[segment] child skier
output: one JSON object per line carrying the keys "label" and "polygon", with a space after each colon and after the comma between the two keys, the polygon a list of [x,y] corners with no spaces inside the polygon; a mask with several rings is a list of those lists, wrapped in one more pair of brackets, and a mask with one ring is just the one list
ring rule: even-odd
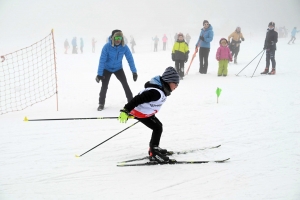
{"label": "child skier", "polygon": [[216,59],[219,61],[218,76],[222,76],[222,74],[225,78],[227,75],[228,69],[228,65],[229,61],[232,62],[232,55],[231,55],[229,47],[226,45],[228,45],[228,41],[224,38],[220,38],[222,39],[219,42],[220,46],[217,51],[216,55]]}
{"label": "child skier", "polygon": [[179,75],[181,80],[183,79],[184,75],[184,62],[185,64],[188,60],[189,48],[187,43],[185,42],[184,37],[182,33],[180,33],[179,32],[177,41],[174,43],[172,51],[172,60],[175,61],[175,68]]}
{"label": "child skier", "polygon": [[166,149],[161,149],[159,146],[161,135],[163,131],[163,125],[155,115],[160,109],[163,104],[171,93],[173,91],[176,89],[179,83],[179,75],[173,67],[168,67],[161,76],[157,76],[153,77],[150,81],[146,82],[143,90],[124,106],[124,108],[120,110],[120,114],[118,120],[122,123],[126,123],[130,115],[132,115],[138,120],[146,126],[152,130],[152,135],[149,146],[150,146],[149,151],[148,150],[150,161],[165,162],[172,162],[167,155],[166,157],[167,151]]}

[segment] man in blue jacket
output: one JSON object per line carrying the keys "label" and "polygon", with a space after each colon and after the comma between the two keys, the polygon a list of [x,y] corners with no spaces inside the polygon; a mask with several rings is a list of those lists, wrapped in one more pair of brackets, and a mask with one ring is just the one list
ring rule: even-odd
{"label": "man in blue jacket", "polygon": [[203,27],[201,30],[199,38],[196,44],[196,48],[195,51],[198,52],[198,48],[200,47],[199,55],[200,67],[199,71],[201,74],[205,74],[207,73],[208,63],[208,58],[210,50],[210,43],[213,39],[214,34],[213,29],[211,25],[207,20],[204,20],[203,23]]}
{"label": "man in blue jacket", "polygon": [[113,73],[121,83],[125,92],[128,103],[133,97],[133,96],[127,81],[125,74],[123,70],[122,61],[124,55],[125,55],[131,70],[133,74],[133,80],[136,81],[138,76],[137,73],[132,55],[128,46],[124,44],[124,39],[123,34],[121,30],[113,30],[108,42],[103,46],[98,67],[98,70],[96,78],[97,83],[99,83],[101,79],[102,84],[99,96],[99,106],[97,110],[100,111],[104,109],[106,95],[110,78]]}

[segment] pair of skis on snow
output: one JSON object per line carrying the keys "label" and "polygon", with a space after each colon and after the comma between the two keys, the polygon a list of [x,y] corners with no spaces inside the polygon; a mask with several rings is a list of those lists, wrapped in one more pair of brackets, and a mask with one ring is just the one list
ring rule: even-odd
{"label": "pair of skis on snow", "polygon": [[[145,157],[129,160],[123,161],[118,163],[117,165],[118,167],[135,166],[144,166],[159,165],[163,165],[170,164],[168,165],[181,164],[194,164],[213,163],[222,163],[229,160],[230,158],[225,159],[221,160],[202,161],[179,161],[172,159],[171,159],[167,162],[163,162],[163,163],[155,161],[151,161],[143,163],[130,163],[132,162],[144,160],[149,159],[149,156],[145,156]],[[190,150],[176,151],[168,151],[167,155],[169,156],[173,155],[177,155],[191,153],[197,151],[199,151],[209,149],[219,148],[222,145],[216,145],[218,146],[213,146],[202,148],[194,149]]]}

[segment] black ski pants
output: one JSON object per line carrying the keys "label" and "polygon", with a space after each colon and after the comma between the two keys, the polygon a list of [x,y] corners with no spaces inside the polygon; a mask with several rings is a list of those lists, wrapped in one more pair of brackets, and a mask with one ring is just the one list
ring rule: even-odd
{"label": "black ski pants", "polygon": [[184,77],[184,61],[178,60],[176,60],[175,63],[175,68],[180,77]]}
{"label": "black ski pants", "polygon": [[102,79],[102,84],[99,96],[99,104],[105,104],[106,95],[108,87],[109,82],[112,74],[114,74],[116,77],[121,83],[125,92],[127,99],[128,103],[132,98],[133,100],[133,96],[129,86],[127,82],[127,80],[124,72],[123,69],[121,69],[115,72],[110,72],[104,69],[103,74],[104,78],[105,77],[103,81]]}
{"label": "black ski pants", "polygon": [[275,68],[276,66],[275,53],[275,49],[273,50],[266,50],[266,68],[269,68],[270,64],[270,60],[272,63],[272,68],[276,69]]}
{"label": "black ski pants", "polygon": [[138,120],[146,126],[151,129],[152,129],[152,134],[151,139],[149,145],[150,147],[155,146],[159,146],[161,135],[163,131],[163,125],[155,115],[152,116],[147,118],[135,118]]}
{"label": "black ski pants", "polygon": [[199,71],[201,74],[205,74],[207,73],[208,65],[208,58],[210,50],[210,48],[206,48],[200,47],[199,55],[200,67]]}
{"label": "black ski pants", "polygon": [[232,49],[231,54],[232,52],[232,57],[234,57],[236,59],[240,50],[240,46],[237,46],[239,47],[234,47],[236,48]]}

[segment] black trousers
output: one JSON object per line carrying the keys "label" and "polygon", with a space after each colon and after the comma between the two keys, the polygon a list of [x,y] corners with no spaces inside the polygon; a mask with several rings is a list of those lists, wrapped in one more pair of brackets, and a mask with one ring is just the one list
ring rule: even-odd
{"label": "black trousers", "polygon": [[180,77],[184,77],[184,61],[178,60],[176,61],[175,62],[175,68],[178,73]]}
{"label": "black trousers", "polygon": [[161,135],[163,131],[163,125],[155,115],[152,116],[148,118],[135,118],[138,120],[146,126],[151,129],[152,129],[152,134],[151,139],[149,145],[150,147],[155,146],[159,146]]}
{"label": "black trousers", "polygon": [[240,50],[240,46],[237,46],[239,47],[234,47],[236,48],[232,49],[231,54],[232,52],[232,57],[237,58],[238,54]]}
{"label": "black trousers", "polygon": [[276,69],[274,68],[276,68],[275,52],[275,50],[269,50],[267,51],[266,49],[266,68],[269,68],[270,64],[270,60],[272,63],[272,68]]}
{"label": "black trousers", "polygon": [[199,55],[200,67],[199,71],[201,74],[205,74],[207,73],[208,63],[208,58],[210,50],[210,48],[206,48],[200,47]]}
{"label": "black trousers", "polygon": [[115,72],[110,72],[106,70],[103,71],[104,80],[102,80],[102,84],[99,96],[99,104],[105,104],[106,95],[108,87],[109,82],[112,74],[114,74],[116,77],[121,83],[125,92],[127,99],[128,103],[132,98],[133,100],[133,96],[129,86],[127,82],[127,80],[124,72],[123,69],[121,69]]}

